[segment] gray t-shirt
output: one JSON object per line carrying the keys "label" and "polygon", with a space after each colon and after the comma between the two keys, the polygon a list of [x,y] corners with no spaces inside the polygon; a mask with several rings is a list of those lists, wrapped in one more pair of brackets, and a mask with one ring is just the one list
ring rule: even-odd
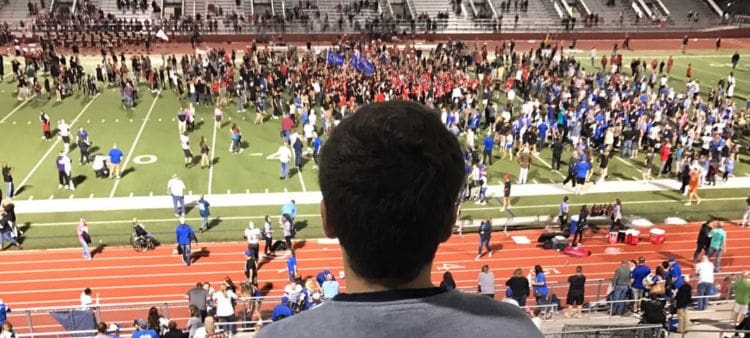
{"label": "gray t-shirt", "polygon": [[478,281],[480,289],[480,294],[490,294],[495,295],[494,275],[493,273],[488,271],[489,272],[480,272],[478,277]]}
{"label": "gray t-shirt", "polygon": [[456,290],[448,291],[437,288],[430,289],[398,290],[358,294],[340,294],[332,300],[312,309],[274,323],[261,329],[256,338],[271,337],[307,336],[330,337],[447,337],[454,338],[459,336],[472,337],[495,337],[499,335],[506,337],[543,338],[542,334],[520,308],[485,297],[466,294]]}
{"label": "gray t-shirt", "polygon": [[197,287],[191,289],[186,293],[189,298],[189,305],[193,305],[197,306],[199,310],[206,311],[207,307],[206,301],[208,296],[208,291],[202,288]]}

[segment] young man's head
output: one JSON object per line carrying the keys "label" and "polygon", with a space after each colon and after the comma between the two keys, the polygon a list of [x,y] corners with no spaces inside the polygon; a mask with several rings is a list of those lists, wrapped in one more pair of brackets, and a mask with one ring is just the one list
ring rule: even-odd
{"label": "young man's head", "polygon": [[321,151],[319,180],[323,196],[321,210],[326,236],[338,238],[343,249],[346,263],[352,272],[369,283],[388,288],[395,288],[413,281],[431,265],[438,245],[449,238],[454,223],[459,192],[465,179],[464,164],[459,143],[442,124],[437,113],[417,103],[397,101],[364,106],[337,127]]}

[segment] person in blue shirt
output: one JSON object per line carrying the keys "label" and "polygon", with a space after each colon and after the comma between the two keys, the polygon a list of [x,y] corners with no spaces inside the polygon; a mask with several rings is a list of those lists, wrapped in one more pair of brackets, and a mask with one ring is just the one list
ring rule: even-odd
{"label": "person in blue shirt", "polygon": [[488,132],[483,140],[484,149],[483,152],[483,160],[482,162],[489,164],[487,165],[492,165],[492,152],[494,145],[494,140],[491,133],[489,132]]}
{"label": "person in blue shirt", "polygon": [[281,213],[282,215],[286,214],[289,215],[292,221],[296,218],[297,212],[297,208],[295,200],[291,200],[290,202],[283,205],[281,209]]}
{"label": "person in blue shirt", "polygon": [[586,160],[583,156],[578,162],[575,167],[576,177],[576,194],[580,194],[583,187],[588,176],[591,166]]}
{"label": "person in blue shirt", "polygon": [[149,328],[148,323],[143,319],[139,319],[134,322],[134,327],[135,331],[133,333],[131,337],[134,338],[157,338],[159,337],[158,333],[154,330]]}
{"label": "person in blue shirt", "polygon": [[482,251],[483,245],[487,250],[491,258],[493,253],[489,243],[491,238],[492,226],[490,220],[485,220],[480,223],[479,233],[480,237],[480,241],[478,250],[478,254],[475,259],[478,260],[482,255]]}
{"label": "person in blue shirt", "polygon": [[640,299],[642,298],[646,288],[643,284],[643,279],[651,273],[650,269],[645,263],[645,257],[641,256],[638,260],[637,266],[633,270],[631,273],[631,284],[633,296],[636,301],[634,304],[634,312],[638,312],[640,307]]}
{"label": "person in blue shirt", "polygon": [[178,251],[181,251],[182,258],[184,263],[188,266],[190,266],[192,262],[191,255],[191,243],[194,239],[196,243],[198,242],[192,227],[185,223],[185,218],[183,216],[179,218],[179,224],[176,229],[176,239],[178,246]]}
{"label": "person in blue shirt", "polygon": [[312,146],[313,150],[314,169],[318,169],[318,161],[320,150],[322,146],[323,142],[321,137],[317,134],[318,133],[314,131],[313,136],[314,137]]}
{"label": "person in blue shirt", "polygon": [[[329,274],[331,274],[330,270],[326,269],[324,269],[316,275],[316,282],[318,283],[319,287],[322,287],[322,285],[326,280],[326,276]],[[335,281],[335,276],[334,279]]]}
{"label": "person in blue shirt", "polygon": [[285,318],[290,317],[294,314],[292,310],[288,305],[289,298],[285,296],[281,298],[280,303],[275,306],[273,310],[272,317],[272,321],[276,322]]}
{"label": "person in blue shirt", "polygon": [[118,179],[120,178],[121,170],[121,164],[124,153],[118,148],[117,144],[114,144],[112,149],[108,153],[110,160],[109,162],[111,165],[109,178],[111,179],[114,177]]}
{"label": "person in blue shirt", "polygon": [[668,278],[671,280],[670,287],[676,290],[680,288],[684,282],[681,268],[679,264],[673,256],[668,259],[669,268],[668,269]]}
{"label": "person in blue shirt", "polygon": [[199,208],[199,213],[202,218],[202,223],[199,230],[201,234],[209,229],[209,223],[208,219],[210,215],[210,203],[206,200],[204,195],[202,194],[197,202],[198,210]]}
{"label": "person in blue shirt", "polygon": [[296,279],[297,271],[297,261],[295,256],[291,254],[287,260],[287,266],[289,281],[293,283]]}
{"label": "person in blue shirt", "polygon": [[541,265],[535,265],[534,270],[534,279],[531,284],[534,294],[536,300],[536,304],[541,305],[547,304],[546,300],[548,293],[548,288],[546,282],[546,277],[542,268]]}
{"label": "person in blue shirt", "polygon": [[0,299],[0,326],[1,328],[7,318],[7,313],[11,313],[11,308],[4,303],[2,299]]}

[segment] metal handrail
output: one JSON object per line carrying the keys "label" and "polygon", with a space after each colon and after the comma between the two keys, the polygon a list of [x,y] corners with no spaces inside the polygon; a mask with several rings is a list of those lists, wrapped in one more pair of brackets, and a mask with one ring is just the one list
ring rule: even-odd
{"label": "metal handrail", "polygon": [[600,333],[605,332],[613,332],[629,330],[636,329],[662,329],[664,326],[656,324],[649,325],[644,325],[616,327],[617,328],[607,327],[599,329],[591,329],[575,330],[563,331],[546,333],[543,335],[548,336],[556,335],[575,334]]}
{"label": "metal handrail", "polygon": [[687,329],[682,335],[683,338],[687,335],[691,333],[717,333],[719,338],[724,337],[725,332],[726,333],[735,334],[742,333],[746,333],[744,334],[750,333],[750,330],[741,330],[727,329],[723,330],[719,329],[714,330],[702,329]]}

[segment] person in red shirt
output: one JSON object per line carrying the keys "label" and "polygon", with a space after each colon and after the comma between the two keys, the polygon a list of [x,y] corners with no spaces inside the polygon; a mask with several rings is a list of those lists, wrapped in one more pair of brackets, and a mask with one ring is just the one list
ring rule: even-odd
{"label": "person in red shirt", "polygon": [[601,60],[602,70],[605,70],[608,62],[607,63],[607,59],[606,55],[603,55]]}
{"label": "person in red shirt", "polygon": [[659,171],[657,174],[657,177],[664,173],[670,173],[672,169],[667,166],[667,164],[671,156],[671,143],[667,142],[663,142],[663,144],[660,150],[660,157],[661,163]]}
{"label": "person in red shirt", "polygon": [[380,103],[385,101],[385,96],[383,92],[379,90],[375,97],[375,101],[376,103]]}
{"label": "person in red shirt", "polygon": [[672,66],[674,61],[673,62],[672,56],[669,56],[668,60],[667,61],[667,73],[670,74]]}
{"label": "person in red shirt", "polygon": [[689,63],[686,71],[686,76],[689,80],[692,76],[692,65],[690,64]]}
{"label": "person in red shirt", "polygon": [[286,139],[288,138],[291,132],[294,128],[294,122],[291,117],[290,115],[285,115],[283,119],[282,118],[281,128],[282,126],[281,136]]}

